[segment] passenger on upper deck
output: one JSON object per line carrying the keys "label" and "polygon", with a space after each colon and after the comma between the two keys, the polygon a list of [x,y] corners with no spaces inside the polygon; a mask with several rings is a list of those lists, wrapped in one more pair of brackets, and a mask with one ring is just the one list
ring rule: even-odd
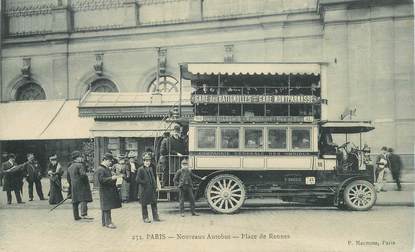
{"label": "passenger on upper deck", "polygon": [[207,84],[202,84],[202,87],[197,89],[196,92],[196,94],[207,94],[205,95],[212,94],[216,94],[217,92],[215,88],[209,87],[208,88]]}

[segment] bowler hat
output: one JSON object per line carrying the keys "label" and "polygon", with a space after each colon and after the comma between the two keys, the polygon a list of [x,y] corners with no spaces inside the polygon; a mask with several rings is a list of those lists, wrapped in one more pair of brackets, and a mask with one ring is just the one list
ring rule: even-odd
{"label": "bowler hat", "polygon": [[16,159],[16,158],[15,154],[11,153],[9,154],[8,155],[8,159]]}
{"label": "bowler hat", "polygon": [[384,146],[380,149],[383,151],[387,151],[389,149],[385,146]]}
{"label": "bowler hat", "polygon": [[114,160],[114,158],[112,154],[113,153],[108,153],[110,152],[106,153],[105,152],[103,159],[106,160]]}
{"label": "bowler hat", "polygon": [[80,151],[73,151],[71,154],[71,159],[73,160],[77,158],[82,156]]}
{"label": "bowler hat", "polygon": [[181,162],[182,165],[188,165],[188,159],[183,159]]}

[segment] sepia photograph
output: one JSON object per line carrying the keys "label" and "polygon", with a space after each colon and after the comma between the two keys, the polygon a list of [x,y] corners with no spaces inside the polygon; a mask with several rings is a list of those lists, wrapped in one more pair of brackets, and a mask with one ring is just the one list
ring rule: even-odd
{"label": "sepia photograph", "polygon": [[415,252],[415,91],[414,4],[412,0],[0,0],[0,252],[114,252],[309,252]]}

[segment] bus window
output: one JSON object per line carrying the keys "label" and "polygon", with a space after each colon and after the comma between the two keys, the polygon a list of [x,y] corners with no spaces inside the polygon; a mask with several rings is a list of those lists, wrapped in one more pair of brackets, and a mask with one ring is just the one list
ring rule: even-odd
{"label": "bus window", "polygon": [[308,129],[293,129],[292,132],[292,148],[295,149],[309,149],[311,146],[311,140],[310,133],[310,129],[306,128]]}
{"label": "bus window", "polygon": [[196,107],[196,115],[205,116],[207,115],[212,116],[217,116],[218,114],[218,105],[216,104],[197,104]]}
{"label": "bus window", "polygon": [[198,130],[198,148],[215,148],[216,146],[216,129],[214,128],[201,128],[199,129]]}
{"label": "bus window", "polygon": [[281,128],[277,129],[269,129],[268,132],[268,148],[277,149],[286,149],[287,147],[287,136],[286,129],[282,129]]}
{"label": "bus window", "polygon": [[266,116],[288,116],[289,105],[285,104],[266,104]]}
{"label": "bus window", "polygon": [[262,104],[243,104],[243,116],[264,116],[264,105]]}
{"label": "bus window", "polygon": [[262,148],[263,146],[263,134],[262,129],[245,129],[245,148]]}
{"label": "bus window", "polygon": [[224,148],[239,148],[239,129],[222,129],[221,132],[221,147]]}
{"label": "bus window", "polygon": [[219,107],[219,115],[222,116],[241,116],[241,105],[239,104],[220,104]]}

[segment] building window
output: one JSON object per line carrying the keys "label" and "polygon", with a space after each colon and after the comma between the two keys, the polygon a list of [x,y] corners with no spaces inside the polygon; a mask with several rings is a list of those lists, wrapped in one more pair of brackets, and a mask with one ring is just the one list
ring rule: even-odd
{"label": "building window", "polygon": [[156,77],[153,81],[152,81],[148,89],[148,92],[157,92],[157,91],[165,93],[172,92],[178,92],[179,90],[179,86],[178,80],[171,76],[160,76],[158,81]]}
{"label": "building window", "polygon": [[46,96],[44,90],[38,84],[34,83],[28,83],[18,88],[18,89],[16,93],[15,100],[19,101],[28,100],[45,100]]}
{"label": "building window", "polygon": [[118,90],[115,84],[111,81],[107,79],[97,79],[91,83],[89,90],[92,92],[118,92]]}

